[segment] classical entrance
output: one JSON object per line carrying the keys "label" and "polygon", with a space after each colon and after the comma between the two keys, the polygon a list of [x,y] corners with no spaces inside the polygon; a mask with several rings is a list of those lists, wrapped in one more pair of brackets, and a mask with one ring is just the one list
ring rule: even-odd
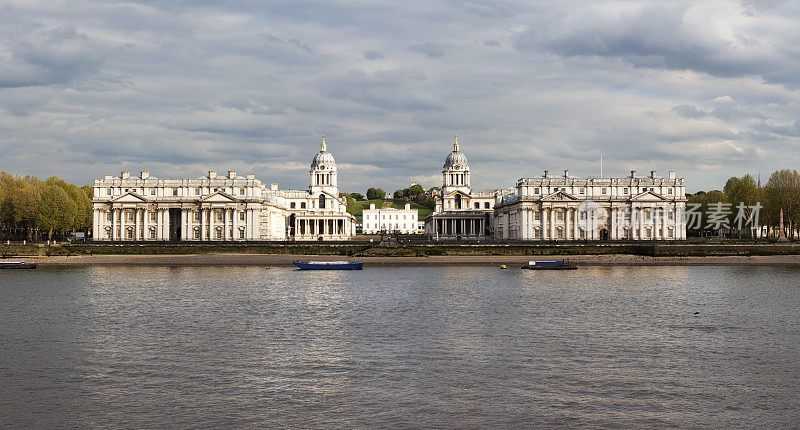
{"label": "classical entrance", "polygon": [[179,241],[181,237],[181,233],[182,217],[181,209],[177,208],[169,209],[169,241]]}
{"label": "classical entrance", "polygon": [[607,229],[601,229],[599,235],[600,240],[605,241],[609,240],[609,233]]}

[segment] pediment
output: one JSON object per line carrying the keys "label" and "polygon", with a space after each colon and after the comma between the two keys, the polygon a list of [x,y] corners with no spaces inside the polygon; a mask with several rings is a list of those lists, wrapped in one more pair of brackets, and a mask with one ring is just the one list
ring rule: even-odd
{"label": "pediment", "polygon": [[147,202],[147,199],[137,194],[132,192],[128,192],[112,200],[113,203],[138,203]]}
{"label": "pediment", "polygon": [[581,200],[563,191],[558,191],[545,196],[540,200],[545,201],[579,201]]}
{"label": "pediment", "polygon": [[454,196],[459,195],[463,198],[470,198],[470,196],[460,191],[454,191],[444,196],[445,198],[450,197],[456,197]]}
{"label": "pediment", "polygon": [[226,193],[222,192],[217,192],[212,194],[201,199],[200,202],[207,203],[226,203],[237,202],[238,200]]}
{"label": "pediment", "polygon": [[646,191],[635,196],[631,198],[631,201],[644,202],[658,202],[667,200],[662,196],[650,191]]}

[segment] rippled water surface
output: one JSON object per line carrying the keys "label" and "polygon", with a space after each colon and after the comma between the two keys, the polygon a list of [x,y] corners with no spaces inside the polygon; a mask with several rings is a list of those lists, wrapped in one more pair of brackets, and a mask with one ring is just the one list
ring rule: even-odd
{"label": "rippled water surface", "polygon": [[487,267],[370,268],[361,272],[301,272],[286,268],[235,267],[195,268],[90,267],[0,272],[0,427],[123,427],[146,428],[203,427],[527,427],[539,425],[637,427],[796,427],[800,416],[800,270],[758,267],[667,267],[587,268],[570,272],[537,272]]}

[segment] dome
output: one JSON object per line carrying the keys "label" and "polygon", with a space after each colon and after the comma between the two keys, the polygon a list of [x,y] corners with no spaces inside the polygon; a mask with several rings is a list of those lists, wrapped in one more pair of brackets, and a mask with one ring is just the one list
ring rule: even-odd
{"label": "dome", "polygon": [[463,152],[460,152],[457,136],[454,142],[454,150],[448,155],[444,164],[442,168],[453,168],[456,166],[461,169],[469,168],[468,162],[466,156]]}
{"label": "dome", "polygon": [[461,168],[468,167],[468,162],[466,156],[463,152],[457,151],[452,151],[447,157],[445,163],[443,167],[446,168],[451,168],[457,165]]}
{"label": "dome", "polygon": [[314,157],[311,164],[311,169],[320,169],[321,167],[329,170],[335,167],[335,160],[332,154],[327,151],[325,140],[323,135],[321,149]]}
{"label": "dome", "polygon": [[311,166],[314,170],[322,166],[330,166],[329,169],[335,165],[335,160],[332,154],[326,151],[321,151],[315,155],[312,161]]}

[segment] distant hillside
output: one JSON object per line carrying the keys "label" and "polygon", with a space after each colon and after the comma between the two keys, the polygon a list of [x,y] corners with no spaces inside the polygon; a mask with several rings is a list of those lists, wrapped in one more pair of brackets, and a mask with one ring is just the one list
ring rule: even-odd
{"label": "distant hillside", "polygon": [[[358,221],[360,222],[362,218],[363,210],[368,209],[371,203],[375,204],[375,208],[392,208],[403,209],[405,206],[405,202],[401,201],[396,201],[381,199],[371,200],[357,201],[353,202],[351,206],[348,206],[348,212],[357,217]],[[424,207],[412,202],[410,208],[418,210],[418,219],[422,220],[433,211],[429,208]]]}

